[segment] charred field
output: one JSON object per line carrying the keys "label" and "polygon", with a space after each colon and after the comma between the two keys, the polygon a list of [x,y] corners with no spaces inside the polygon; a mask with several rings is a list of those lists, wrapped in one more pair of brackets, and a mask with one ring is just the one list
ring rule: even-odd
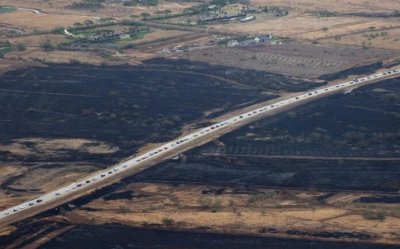
{"label": "charred field", "polygon": [[140,148],[145,149],[154,144],[170,140],[200,125],[208,124],[209,120],[229,110],[243,107],[277,97],[279,91],[299,91],[320,85],[323,83],[308,82],[279,75],[262,72],[217,66],[211,66],[206,63],[152,59],[138,66],[94,66],[79,64],[54,64],[11,71],[0,77],[0,105],[1,109],[0,130],[0,162],[3,173],[0,179],[2,202],[0,206],[5,207],[39,193],[43,192],[70,181],[78,177],[113,164],[128,156],[135,154]]}
{"label": "charred field", "polygon": [[[88,243],[105,248],[222,248],[248,247],[255,248],[294,248],[395,248],[397,232],[393,230],[400,215],[397,208],[400,188],[398,114],[400,90],[397,78],[354,90],[347,94],[338,94],[253,123],[182,155],[178,160],[170,160],[80,199],[14,225],[15,231],[0,237],[0,243],[21,246],[46,238],[56,238],[40,248],[85,248],[78,237],[84,233]],[[81,65],[53,65],[16,71],[6,74],[3,78],[1,91],[3,111],[1,157],[2,163],[10,172],[2,181],[3,206],[7,206],[53,187],[76,176],[77,172],[84,174],[109,165],[135,152],[143,145],[166,141],[191,128],[190,123],[204,124],[221,113],[278,96],[279,92],[295,92],[318,86],[323,83],[306,82],[263,72],[181,61],[152,60],[138,67],[97,67]],[[45,185],[51,177],[61,182]],[[52,233],[71,228],[61,236]],[[108,240],[107,234],[118,234]],[[379,216],[385,208],[384,217]],[[87,80],[81,81],[83,74]]]}
{"label": "charred field", "polygon": [[[350,248],[355,249],[374,249],[383,248],[387,249],[396,248],[393,246],[385,246],[369,244],[342,243],[338,242],[298,240],[294,239],[265,238],[246,236],[237,236],[218,234],[186,232],[179,232],[149,229],[136,229],[124,226],[108,225],[110,226],[80,226],[42,247],[42,249],[65,248],[86,248],[94,245],[98,248],[132,248],[151,249],[155,248],[176,249],[180,249],[184,248],[191,249],[200,249],[205,248],[214,249],[237,249],[241,248],[270,249],[289,249],[287,248],[306,249],[322,248],[331,249],[346,249]],[[83,244],[81,240],[83,235],[87,238]],[[113,234],[112,239],[110,238],[109,234]],[[127,245],[126,241],[131,241]]]}
{"label": "charred field", "polygon": [[221,184],[234,184],[264,186],[314,188],[337,190],[354,190],[387,191],[397,192],[400,188],[399,153],[399,133],[400,115],[398,111],[400,95],[399,79],[395,79],[357,89],[348,94],[339,94],[275,116],[258,121],[222,137],[217,142],[208,144],[190,151],[179,161],[168,161],[137,176],[137,180],[188,182],[201,182]]}

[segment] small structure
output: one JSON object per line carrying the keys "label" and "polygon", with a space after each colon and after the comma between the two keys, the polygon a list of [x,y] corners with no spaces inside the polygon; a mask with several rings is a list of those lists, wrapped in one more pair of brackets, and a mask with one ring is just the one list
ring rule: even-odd
{"label": "small structure", "polygon": [[256,41],[253,39],[249,39],[251,40],[245,40],[240,42],[239,45],[242,46],[251,46],[256,44]]}
{"label": "small structure", "polygon": [[131,37],[130,34],[121,34],[119,38],[122,39],[129,39]]}
{"label": "small structure", "polygon": [[263,43],[270,42],[272,39],[272,35],[263,35],[259,36],[257,36],[253,39],[258,43]]}
{"label": "small structure", "polygon": [[241,22],[248,22],[252,21],[256,19],[256,17],[252,15],[248,16],[246,16],[246,17],[239,20]]}
{"label": "small structure", "polygon": [[238,40],[229,40],[227,46],[230,47],[234,47],[239,46],[239,44]]}

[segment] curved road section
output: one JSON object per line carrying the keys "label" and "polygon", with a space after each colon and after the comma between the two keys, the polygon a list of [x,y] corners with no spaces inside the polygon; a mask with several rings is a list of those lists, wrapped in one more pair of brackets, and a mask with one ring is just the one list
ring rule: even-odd
{"label": "curved road section", "polygon": [[358,78],[353,80],[319,88],[306,92],[272,103],[265,105],[222,121],[213,125],[205,127],[187,135],[173,140],[147,152],[104,170],[97,172],[86,178],[80,179],[75,182],[38,197],[34,199],[9,208],[0,212],[0,223],[11,223],[29,217],[77,198],[97,188],[105,186],[111,182],[116,180],[118,175],[121,179],[133,170],[142,170],[144,165],[150,166],[161,161],[175,156],[177,152],[182,152],[194,147],[205,143],[211,138],[228,132],[234,129],[250,122],[289,108],[292,106],[320,98],[343,90],[350,87],[354,87],[381,80],[388,77],[395,77],[400,76],[400,68],[370,75],[362,78]]}

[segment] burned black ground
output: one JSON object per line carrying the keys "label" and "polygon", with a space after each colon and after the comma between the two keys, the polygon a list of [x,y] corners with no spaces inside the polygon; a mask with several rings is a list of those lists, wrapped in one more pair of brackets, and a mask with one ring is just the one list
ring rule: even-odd
{"label": "burned black ground", "polygon": [[399,78],[357,89],[349,94],[340,94],[314,102],[279,115],[261,120],[222,137],[219,143],[210,143],[189,152],[183,160],[166,162],[135,177],[135,180],[183,182],[201,182],[221,184],[233,184],[263,186],[314,188],[333,190],[349,190],[386,191],[395,192],[400,189],[400,135],[399,131],[400,119],[400,93]]}
{"label": "burned black ground", "polygon": [[[314,241],[289,239],[243,236],[201,233],[187,232],[179,232],[159,230],[136,229],[123,226],[114,226],[79,226],[62,236],[54,240],[41,248],[44,249],[51,249],[56,248],[60,249],[69,248],[97,248],[101,249],[116,248],[128,248],[153,249],[157,248],[170,249],[215,249],[223,249],[227,248],[232,249],[246,248],[263,249],[288,249],[286,248],[306,249],[322,248],[329,249],[379,249],[385,249],[396,248],[396,246],[384,245],[378,245],[358,243],[347,243],[324,241]],[[81,240],[83,236],[86,240]]]}

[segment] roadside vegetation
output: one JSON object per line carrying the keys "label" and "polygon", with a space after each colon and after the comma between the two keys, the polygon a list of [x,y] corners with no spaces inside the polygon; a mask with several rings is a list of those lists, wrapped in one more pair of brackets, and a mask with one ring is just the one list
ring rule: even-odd
{"label": "roadside vegetation", "polygon": [[13,50],[13,47],[9,41],[5,41],[7,42],[0,42],[0,59],[3,58],[4,58],[5,54]]}
{"label": "roadside vegetation", "polygon": [[102,3],[106,2],[103,0],[82,0],[78,2],[74,2],[70,5],[68,7],[72,9],[88,9],[95,10],[103,7],[102,4]]}
{"label": "roadside vegetation", "polygon": [[5,13],[9,13],[13,12],[17,10],[17,8],[13,6],[0,6],[0,14]]}

